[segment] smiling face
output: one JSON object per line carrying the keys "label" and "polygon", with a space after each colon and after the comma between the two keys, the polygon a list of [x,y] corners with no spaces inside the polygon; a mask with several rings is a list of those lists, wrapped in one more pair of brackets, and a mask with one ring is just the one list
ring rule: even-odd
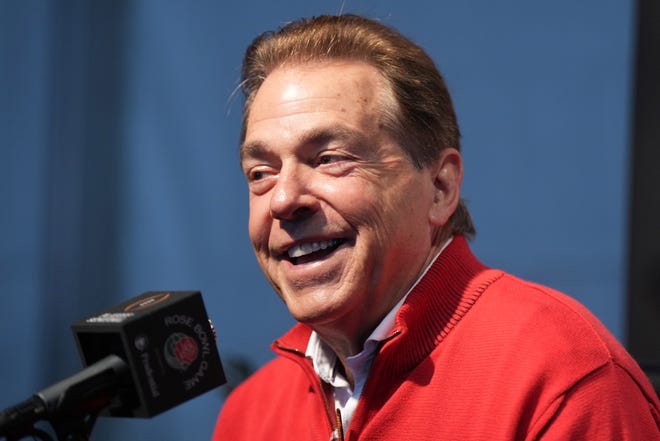
{"label": "smiling face", "polygon": [[381,107],[388,99],[388,89],[376,69],[355,60],[283,66],[272,72],[262,84],[252,103],[246,124],[246,135],[241,150],[241,163],[248,180],[250,199],[249,233],[260,266],[294,318],[311,326],[325,338],[353,353],[360,350],[362,341],[406,292],[435,253],[434,235],[451,213],[437,213],[438,185],[436,168],[416,168],[402,148],[382,125]]}

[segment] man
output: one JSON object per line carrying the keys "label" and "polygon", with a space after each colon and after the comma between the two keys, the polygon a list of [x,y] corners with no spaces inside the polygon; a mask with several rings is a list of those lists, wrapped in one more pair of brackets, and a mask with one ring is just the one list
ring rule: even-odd
{"label": "man", "polygon": [[249,234],[260,266],[298,324],[272,345],[278,357],[237,388],[224,404],[213,440],[615,440],[658,440],[658,399],[641,370],[602,325],[577,302],[559,293],[484,266],[471,253],[466,241],[475,231],[459,192],[464,168],[459,150],[459,131],[449,95],[437,69],[423,50],[396,32],[370,19],[347,15],[298,21],[256,39],[247,51],[243,67],[243,85],[246,95],[240,160],[248,182],[250,198]]}

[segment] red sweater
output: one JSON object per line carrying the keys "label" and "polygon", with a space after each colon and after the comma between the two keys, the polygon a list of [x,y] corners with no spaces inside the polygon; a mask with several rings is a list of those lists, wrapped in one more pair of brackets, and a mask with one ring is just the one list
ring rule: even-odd
{"label": "red sweater", "polygon": [[[597,319],[575,300],[548,288],[520,280],[501,271],[486,268],[471,253],[463,237],[456,237],[418,284],[399,311],[390,337],[383,343],[375,359],[351,423],[345,430],[345,441],[370,440],[562,440],[660,440],[659,400],[641,369]],[[213,437],[213,441],[316,441],[329,441],[334,427],[333,401],[327,386],[321,382],[304,355],[311,330],[300,323],[272,345],[278,356],[235,390],[223,406]]]}

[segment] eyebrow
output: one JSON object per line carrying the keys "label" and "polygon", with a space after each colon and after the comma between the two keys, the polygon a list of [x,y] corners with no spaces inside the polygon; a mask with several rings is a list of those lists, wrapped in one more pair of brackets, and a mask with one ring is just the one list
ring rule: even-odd
{"label": "eyebrow", "polygon": [[[365,145],[369,142],[367,137],[359,131],[353,130],[341,125],[316,128],[302,134],[297,140],[297,145],[322,145],[334,140],[343,141],[350,141],[355,144],[361,145]],[[243,143],[240,147],[240,160],[243,161],[246,157],[255,158],[262,158],[268,156],[269,149],[267,143],[257,140],[247,143]]]}
{"label": "eyebrow", "polygon": [[266,145],[258,141],[253,142],[241,144],[239,152],[240,155],[239,158],[242,163],[246,157],[255,158],[261,158],[266,156],[267,149]]}

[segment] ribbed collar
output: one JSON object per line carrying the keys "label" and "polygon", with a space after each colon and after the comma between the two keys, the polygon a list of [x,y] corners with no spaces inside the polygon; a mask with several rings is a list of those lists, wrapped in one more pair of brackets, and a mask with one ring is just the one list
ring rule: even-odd
{"label": "ribbed collar", "polygon": [[502,271],[489,269],[475,258],[463,236],[457,236],[444,253],[440,255],[425,277],[420,281],[399,311],[393,331],[394,338],[381,351],[383,375],[387,376],[392,375],[397,376],[414,368],[449,334],[476,302],[486,288],[502,275]]}
{"label": "ribbed collar", "polygon": [[[408,291],[387,314],[373,331],[364,343],[361,352],[347,358],[347,367],[351,370],[356,383],[362,383],[362,376],[366,377],[374,354],[377,350],[380,343],[389,338],[394,327],[398,311],[414,288],[424,277],[439,256],[453,240],[452,235],[427,265]],[[329,345],[323,342],[321,338],[316,332],[312,330],[306,350],[306,356],[312,360],[314,368],[320,378],[336,387],[336,378],[338,374],[336,363],[338,357]],[[347,381],[343,377],[337,384],[342,384]],[[354,366],[361,367],[358,371],[353,370]]]}
{"label": "ribbed collar", "polygon": [[[502,275],[501,271],[490,270],[476,259],[463,236],[456,236],[410,293],[397,314],[392,332],[377,358],[384,376],[399,375],[412,369],[424,359],[451,331],[477,300],[486,287]],[[307,326],[299,323],[272,345],[275,350],[279,349],[304,356],[312,329]]]}

